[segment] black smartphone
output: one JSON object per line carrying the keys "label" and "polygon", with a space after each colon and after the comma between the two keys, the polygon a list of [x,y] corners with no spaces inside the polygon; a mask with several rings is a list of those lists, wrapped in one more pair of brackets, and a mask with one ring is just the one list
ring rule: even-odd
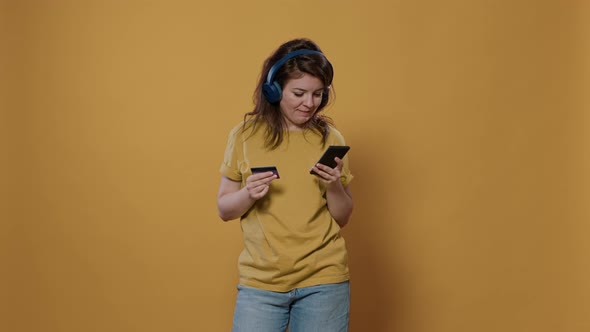
{"label": "black smartphone", "polygon": [[278,171],[276,167],[277,166],[265,166],[261,167],[251,167],[251,170],[253,174],[266,172],[271,171],[277,176],[277,179],[280,178]]}
{"label": "black smartphone", "polygon": [[[342,146],[330,145],[324,153],[316,164],[319,163],[328,166],[332,168],[336,167],[337,164],[334,158],[338,157],[340,160],[344,157],[350,148],[349,146]],[[311,168],[310,174],[317,174]]]}

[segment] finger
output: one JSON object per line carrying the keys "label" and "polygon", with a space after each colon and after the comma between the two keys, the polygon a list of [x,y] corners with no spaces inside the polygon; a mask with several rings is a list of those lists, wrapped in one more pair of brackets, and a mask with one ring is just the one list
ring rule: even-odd
{"label": "finger", "polygon": [[256,199],[259,199],[265,196],[267,193],[269,189],[269,187],[262,187],[259,192],[255,194]]}
{"label": "finger", "polygon": [[316,167],[316,169],[320,169],[323,174],[323,178],[324,177],[336,178],[340,176],[340,169],[336,168],[331,168],[328,166],[321,164],[317,164]]}
{"label": "finger", "polygon": [[[324,170],[319,168],[320,167],[314,167],[313,169],[320,178],[325,181],[332,181],[334,177],[332,174],[327,171]],[[326,166],[325,166],[327,169],[332,170],[332,169]]]}
{"label": "finger", "polygon": [[318,163],[318,164],[315,165],[316,168],[321,170],[322,171],[327,173],[331,171],[329,170],[332,170],[332,168],[326,165]]}
{"label": "finger", "polygon": [[257,200],[265,196],[269,190],[269,185],[263,184],[258,186],[253,186],[253,188],[250,188],[249,191],[250,196],[254,199]]}
{"label": "finger", "polygon": [[256,181],[252,183],[258,190],[261,190],[270,187],[270,183],[276,179],[277,177],[277,176],[273,174],[272,176]]}
{"label": "finger", "polygon": [[276,175],[273,174],[272,176],[268,177],[266,177],[257,181],[256,182],[257,185],[262,186],[269,186],[271,182],[275,180],[276,179]]}
{"label": "finger", "polygon": [[259,189],[259,190],[263,188],[268,182],[269,184],[269,180],[264,179],[260,179],[262,180],[251,181],[248,183],[247,184],[248,188],[254,190]]}
{"label": "finger", "polygon": [[249,178],[253,181],[257,181],[261,180],[275,176],[275,173],[268,171],[269,172],[255,173],[249,176]]}
{"label": "finger", "polygon": [[343,166],[343,162],[340,158],[336,157],[335,156],[335,160],[337,164],[336,168],[340,170],[342,170]]}
{"label": "finger", "polygon": [[270,189],[270,183],[265,183],[260,186],[260,189],[261,197],[267,194]]}
{"label": "finger", "polygon": [[247,179],[247,183],[249,183],[256,186],[262,185],[268,183],[277,178],[275,174],[269,171],[270,175],[269,177],[265,175],[261,177],[256,174],[256,176],[252,175]]}

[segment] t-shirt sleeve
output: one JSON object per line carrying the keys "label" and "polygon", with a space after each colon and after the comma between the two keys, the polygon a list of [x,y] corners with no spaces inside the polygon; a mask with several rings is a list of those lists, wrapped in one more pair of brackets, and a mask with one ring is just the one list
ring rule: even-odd
{"label": "t-shirt sleeve", "polygon": [[235,181],[242,181],[242,175],[239,166],[242,154],[242,145],[239,139],[240,126],[237,126],[229,132],[228,138],[223,161],[221,165],[220,170],[221,175]]}
{"label": "t-shirt sleeve", "polygon": [[343,164],[344,162],[343,168],[341,172],[340,180],[343,186],[348,186],[354,177],[351,173],[350,171],[349,164],[349,160],[348,153],[343,159]]}
{"label": "t-shirt sleeve", "polygon": [[[343,168],[341,172],[340,180],[343,186],[348,186],[354,177],[351,173],[349,165],[349,158],[350,150],[343,159]],[[332,140],[333,140],[331,144],[336,145],[347,145],[343,136],[339,131],[334,128],[331,128]]]}

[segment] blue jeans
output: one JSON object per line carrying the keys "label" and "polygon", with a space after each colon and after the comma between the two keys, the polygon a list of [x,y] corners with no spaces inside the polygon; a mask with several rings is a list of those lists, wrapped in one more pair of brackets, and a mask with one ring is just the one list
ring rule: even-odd
{"label": "blue jeans", "polygon": [[295,289],[288,292],[274,292],[238,285],[238,292],[234,315],[232,332],[284,332],[288,326],[290,332],[344,332],[348,331],[350,294],[349,281],[340,283],[320,285]]}

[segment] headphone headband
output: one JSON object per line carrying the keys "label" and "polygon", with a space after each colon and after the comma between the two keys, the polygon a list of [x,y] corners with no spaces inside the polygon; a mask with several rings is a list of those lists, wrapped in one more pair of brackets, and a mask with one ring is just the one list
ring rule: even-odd
{"label": "headphone headband", "polygon": [[310,54],[318,54],[323,55],[323,53],[318,51],[305,49],[300,49],[302,50],[298,50],[288,53],[274,64],[269,71],[267,78],[267,83],[271,85],[274,80],[274,76],[277,74],[276,73],[284,63],[293,58],[301,55]]}
{"label": "headphone headband", "polygon": [[[268,102],[272,104],[278,103],[282,97],[282,89],[279,83],[274,80],[276,73],[284,63],[293,58],[301,55],[310,54],[319,54],[325,57],[322,52],[314,50],[302,49],[291,52],[287,54],[275,63],[270,69],[268,73],[266,82],[262,85],[262,93]],[[323,104],[327,103],[328,97],[328,87],[326,87],[325,92],[322,96],[322,102]],[[328,64],[332,65],[328,61]]]}

